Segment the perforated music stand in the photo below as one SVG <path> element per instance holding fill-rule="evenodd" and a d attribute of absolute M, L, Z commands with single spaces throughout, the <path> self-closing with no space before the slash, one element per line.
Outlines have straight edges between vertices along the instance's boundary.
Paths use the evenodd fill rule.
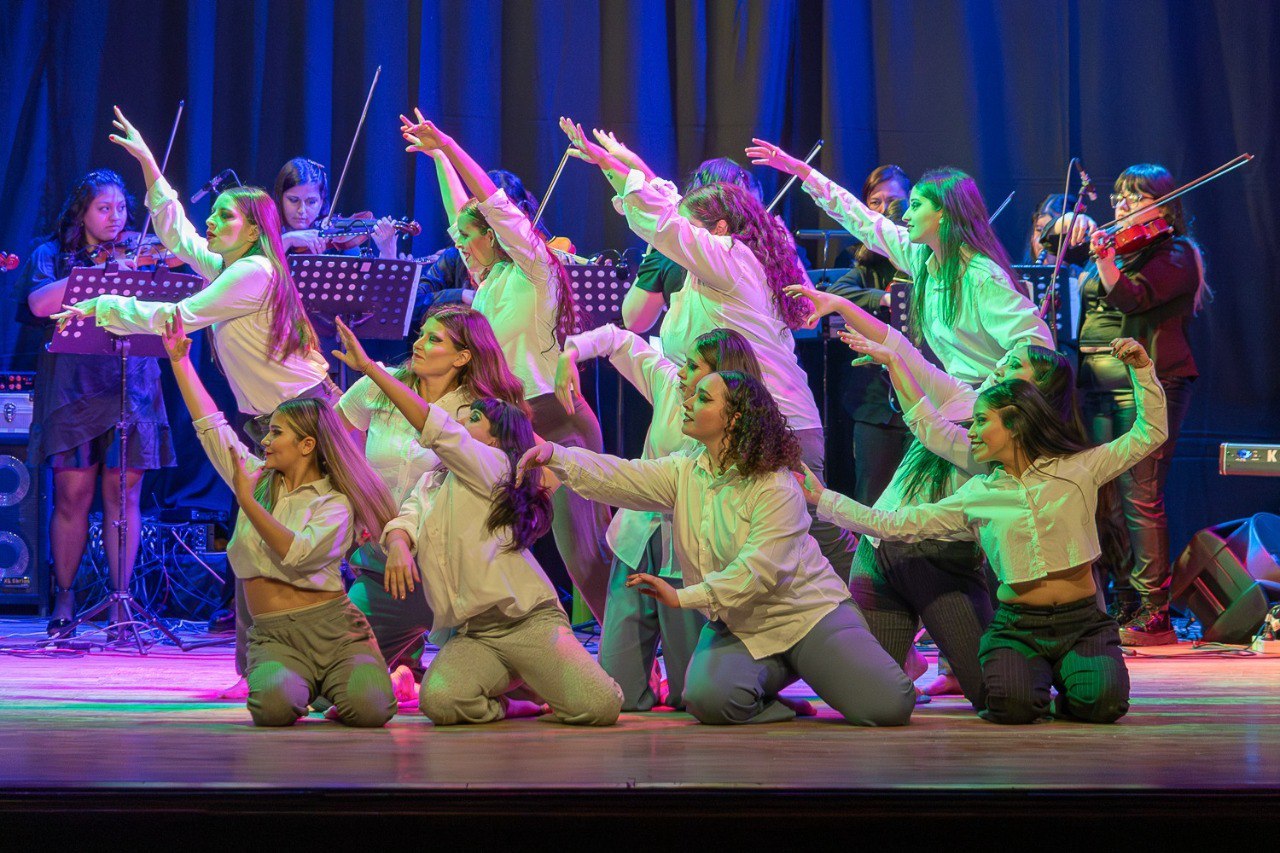
<path fill-rule="evenodd" d="M 1053 278 L 1055 266 L 1051 265 L 1013 265 L 1013 269 L 1020 279 L 1030 283 L 1033 291 L 1030 297 L 1034 304 L 1041 306 L 1050 305 L 1054 318 L 1052 324 L 1056 333 L 1055 339 L 1059 345 L 1066 344 L 1074 345 L 1077 341 L 1077 330 L 1072 322 L 1070 308 L 1071 304 L 1070 283 L 1072 277 L 1065 266 L 1058 278 L 1057 292 L 1046 304 L 1046 295 Z"/>
<path fill-rule="evenodd" d="M 422 266 L 415 261 L 326 255 L 291 255 L 288 260 L 293 279 L 300 292 L 305 310 L 314 322 L 319 321 L 322 333 L 327 329 L 336 334 L 334 319 L 338 317 L 363 339 L 400 340 L 409 334 Z M 347 386 L 344 363 L 340 369 L 343 389 Z"/>
<path fill-rule="evenodd" d="M 181 640 L 150 611 L 134 600 L 128 588 L 119 585 L 127 553 L 128 529 L 127 514 L 128 424 L 126 418 L 128 394 L 128 361 L 130 357 L 167 357 L 161 338 L 153 334 L 115 335 L 97 326 L 95 320 L 82 318 L 71 321 L 65 329 L 56 331 L 47 349 L 54 353 L 102 355 L 118 355 L 121 367 L 120 418 L 116 425 L 120 443 L 119 488 L 120 517 L 114 522 L 117 533 L 117 578 L 109 595 L 44 643 L 55 644 L 71 636 L 80 625 L 93 620 L 113 605 L 118 605 L 125 619 L 116 625 L 116 630 L 130 633 L 140 654 L 146 654 L 147 647 L 138 626 L 157 630 L 181 650 L 186 650 Z M 114 294 L 158 302 L 176 302 L 201 290 L 206 282 L 201 276 L 175 273 L 163 268 L 154 272 L 108 268 L 75 268 L 68 276 L 63 303 L 73 306 L 89 298 L 105 294 Z"/>
<path fill-rule="evenodd" d="M 622 304 L 639 269 L 628 264 L 565 265 L 574 292 L 583 332 L 622 320 Z"/>

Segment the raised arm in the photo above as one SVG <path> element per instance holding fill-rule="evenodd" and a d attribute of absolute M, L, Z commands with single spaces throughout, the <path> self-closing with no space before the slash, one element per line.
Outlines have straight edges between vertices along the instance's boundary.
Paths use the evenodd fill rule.
<path fill-rule="evenodd" d="M 579 361 L 606 356 L 616 369 L 652 404 L 658 383 L 671 384 L 678 382 L 678 368 L 640 336 L 616 326 L 606 325 L 568 338 L 557 369 L 557 394 L 560 394 L 562 372 L 566 386 L 574 381 Z"/>
<path fill-rule="evenodd" d="M 1097 484 L 1101 485 L 1115 478 L 1162 445 L 1168 437 L 1168 429 L 1165 392 L 1156 375 L 1154 365 L 1143 347 L 1135 339 L 1119 338 L 1112 342 L 1113 354 L 1128 365 L 1136 407 L 1135 420 L 1129 431 L 1107 443 L 1079 454 L 1077 458 L 1091 470 Z"/>
<path fill-rule="evenodd" d="M 335 318 L 335 326 L 342 349 L 332 351 L 333 355 L 351 368 L 368 377 L 387 397 L 417 432 L 421 432 L 426 424 L 431 405 L 405 384 L 393 376 L 381 365 L 369 358 L 358 338 L 340 318 Z"/>
<path fill-rule="evenodd" d="M 905 229 L 889 218 L 872 210 L 853 194 L 776 145 L 760 139 L 753 139 L 753 145 L 744 150 L 753 164 L 769 166 L 800 178 L 804 189 L 820 208 L 871 249 L 886 257 L 901 271 L 911 273 L 914 260 L 926 250 L 912 244 Z"/>
<path fill-rule="evenodd" d="M 455 225 L 458 215 L 468 199 L 468 194 L 455 168 L 446 156 L 439 151 L 428 152 L 434 162 L 442 200 L 449 225 Z"/>
<path fill-rule="evenodd" d="M 845 529 L 894 541 L 916 542 L 963 534 L 969 539 L 975 538 L 963 509 L 963 486 L 957 492 L 936 503 L 916 505 L 892 511 L 875 510 L 830 489 L 822 489 L 817 505 L 817 517 Z"/>
<path fill-rule="evenodd" d="M 409 144 L 405 150 L 426 153 L 437 151 L 445 157 L 467 188 L 478 201 L 484 202 L 498 189 L 484 169 L 450 136 L 441 131 L 415 107 L 416 122 L 401 114 L 402 136 Z"/>

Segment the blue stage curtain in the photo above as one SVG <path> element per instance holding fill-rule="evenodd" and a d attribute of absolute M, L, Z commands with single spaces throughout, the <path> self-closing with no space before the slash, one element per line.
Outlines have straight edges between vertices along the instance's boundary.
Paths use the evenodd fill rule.
<path fill-rule="evenodd" d="M 328 163 L 335 184 L 376 66 L 383 73 L 338 206 L 417 218 L 425 227 L 413 250 L 424 255 L 447 240 L 431 163 L 404 153 L 395 117 L 417 104 L 486 165 L 513 170 L 541 195 L 566 145 L 555 124 L 560 115 L 616 130 L 662 174 L 679 182 L 705 156 L 734 155 L 756 134 L 802 154 L 822 136 L 821 169 L 853 190 L 878 162 L 896 162 L 914 176 L 933 166 L 954 165 L 973 173 L 992 206 L 1014 189 L 1018 196 L 996 226 L 1012 254 L 1020 256 L 1033 204 L 1060 187 L 1067 158 L 1079 154 L 1105 194 L 1116 174 L 1134 161 L 1159 161 L 1187 180 L 1246 150 L 1260 156 L 1251 167 L 1187 199 L 1218 296 L 1195 328 L 1202 372 L 1170 488 L 1171 500 L 1175 548 L 1199 526 L 1280 503 L 1280 481 L 1218 479 L 1212 460 L 1218 440 L 1280 438 L 1280 356 L 1272 345 L 1280 245 L 1275 158 L 1280 45 L 1280 5 L 1263 0 L 1024 1 L 848 0 L 749 2 L 646 0 L 377 0 L 190 0 L 170 3 L 56 0 L 4 3 L 0 43 L 0 249 L 23 252 L 48 227 L 73 179 L 92 167 L 113 166 L 141 193 L 136 165 L 107 141 L 111 104 L 119 104 L 158 148 L 163 145 L 179 98 L 187 107 L 167 174 L 184 197 L 222 167 L 267 187 L 284 160 L 301 154 Z M 548 209 L 548 225 L 586 251 L 637 244 L 609 207 L 610 189 L 594 170 L 572 161 Z M 154 484 L 159 501 L 226 498 L 193 473 L 200 459 L 185 430 L 183 471 Z M 32 352 L 13 322 L 13 273 L 0 278 L 0 367 L 29 368 Z M 780 211 L 796 227 L 831 227 L 799 191 L 792 191 Z M 766 193 L 781 185 L 775 174 L 761 173 Z M 170 410 L 176 427 L 185 422 L 176 398 Z M 207 214 L 208 201 L 189 207 L 196 219 Z M 1090 210 L 1100 220 L 1110 217 L 1101 201 Z"/>

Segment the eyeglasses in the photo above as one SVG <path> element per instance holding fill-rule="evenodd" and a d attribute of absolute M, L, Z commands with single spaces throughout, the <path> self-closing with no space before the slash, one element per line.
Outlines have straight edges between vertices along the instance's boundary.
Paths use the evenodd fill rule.
<path fill-rule="evenodd" d="M 1143 200 L 1154 200 L 1154 196 L 1138 193 L 1113 193 L 1108 197 L 1113 208 L 1118 208 L 1122 202 L 1131 207 L 1135 206 Z"/>

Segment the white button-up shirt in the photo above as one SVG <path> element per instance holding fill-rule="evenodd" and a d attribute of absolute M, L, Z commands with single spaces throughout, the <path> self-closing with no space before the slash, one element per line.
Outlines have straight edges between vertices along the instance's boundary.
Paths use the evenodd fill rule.
<path fill-rule="evenodd" d="M 419 433 L 368 377 L 362 377 L 346 391 L 336 407 L 352 426 L 365 433 L 365 456 L 373 469 L 387 486 L 396 505 L 402 505 L 425 474 L 441 465 L 435 451 L 419 443 Z M 380 572 L 385 570 L 385 555 L 376 542 L 368 542 L 357 549 L 350 559 L 351 564 L 359 569 Z M 471 395 L 461 388 L 456 388 L 434 402 L 453 417 L 472 402 Z"/>
<path fill-rule="evenodd" d="M 238 578 L 268 577 L 306 590 L 344 591 L 340 568 L 342 559 L 350 549 L 353 537 L 352 508 L 347 497 L 333 488 L 328 478 L 324 477 L 278 495 L 270 514 L 294 534 L 293 542 L 283 559 L 267 545 L 244 512 L 239 513 L 227 550 L 228 560 Z M 262 470 L 265 463 L 251 453 L 229 425 L 220 411 L 193 422 L 198 437 L 215 469 L 229 486 L 233 483 L 236 455 L 247 460 L 247 468 L 252 476 Z"/>
<path fill-rule="evenodd" d="M 586 498 L 625 508 L 672 514 L 675 552 L 685 584 L 678 592 L 681 607 L 703 610 L 710 618 L 720 620 L 738 637 L 756 660 L 782 653 L 804 638 L 817 622 L 851 596 L 808 532 L 810 521 L 800 487 L 788 470 L 744 478 L 734 465 L 721 474 L 713 474 L 705 448 L 652 460 L 629 460 L 556 445 L 550 466 L 566 485 Z"/>
<path fill-rule="evenodd" d="M 678 373 L 679 368 L 642 338 L 616 326 L 607 325 L 569 338 L 582 359 L 607 357 L 613 365 L 653 406 L 652 420 L 645 437 L 641 459 L 654 459 L 682 450 L 693 450 L 697 443 L 682 433 L 683 400 Z M 680 577 L 679 564 L 672 559 L 670 516 L 662 513 L 622 509 L 614 515 L 607 532 L 607 539 L 615 555 L 625 564 L 633 569 L 638 567 L 653 534 L 661 529 L 663 548 L 663 564 L 655 572 L 663 577 Z"/>
<path fill-rule="evenodd" d="M 674 294 L 659 331 L 663 349 L 674 362 L 683 359 L 697 337 L 718 327 L 738 331 L 749 341 L 761 367 L 765 384 L 794 430 L 822 429 L 823 425 L 807 377 L 797 361 L 793 333 L 783 321 L 769 289 L 765 272 L 752 250 L 742 241 L 694 226 L 679 210 L 681 199 L 672 183 L 660 180 L 646 182 L 641 172 L 633 170 L 627 177 L 623 194 L 614 202 L 634 232 L 688 271 L 683 288 Z"/>
<path fill-rule="evenodd" d="M 1000 266 L 980 255 L 974 255 L 963 270 L 959 303 L 953 322 L 946 323 L 940 308 L 951 287 L 937 278 L 939 262 L 929 247 L 911 243 L 906 229 L 867 207 L 859 199 L 814 169 L 802 185 L 818 206 L 871 249 L 888 258 L 897 268 L 912 277 L 914 287 L 925 287 L 924 317 L 916 318 L 926 340 L 948 374 L 975 386 L 988 377 L 1003 356 L 1018 344 L 1027 343 L 1052 348 L 1048 326 L 1035 314 L 1035 306 L 1019 292 Z"/>
<path fill-rule="evenodd" d="M 487 272 L 464 253 L 462 257 L 478 288 L 471 305 L 488 319 L 513 374 L 523 382 L 527 399 L 554 392 L 555 371 L 561 348 L 556 338 L 557 314 L 560 283 L 547 245 L 534 231 L 528 218 L 499 188 L 488 200 L 479 203 L 479 210 L 494 233 L 498 243 L 512 260 L 495 263 Z M 450 226 L 449 232 L 456 245 L 460 233 L 456 225 Z"/>
<path fill-rule="evenodd" d="M 900 541 L 917 541 L 959 534 L 979 542 L 999 579 L 1008 585 L 1028 582 L 1096 560 L 1101 554 L 1095 519 L 1098 488 L 1122 473 L 1160 446 L 1167 437 L 1165 394 L 1151 366 L 1131 370 L 1138 416 L 1129 432 L 1101 446 L 1064 457 L 1038 459 L 1018 478 L 998 467 L 989 474 L 972 478 L 952 495 L 936 503 L 903 508 L 893 513 L 870 508 L 830 490 L 824 491 L 818 507 L 818 517 L 849 529 Z"/>
<path fill-rule="evenodd" d="M 419 440 L 437 454 L 444 467 L 424 474 L 400 509 L 400 514 L 385 527 L 382 543 L 392 530 L 402 530 L 410 536 L 427 601 L 434 616 L 433 633 L 463 625 L 470 619 L 495 608 L 513 621 L 548 603 L 560 606 L 553 586 L 529 550 L 509 552 L 509 530 L 486 532 L 485 522 L 489 515 L 494 487 L 511 473 L 511 463 L 503 451 L 475 440 L 450 412 L 432 404 Z"/>
<path fill-rule="evenodd" d="M 199 292 L 176 303 L 141 301 L 132 296 L 104 295 L 97 300 L 96 324 L 118 334 L 160 334 L 176 312 L 188 333 L 209 326 L 217 348 L 217 354 L 241 412 L 257 415 L 271 413 L 278 405 L 318 385 L 327 375 L 328 363 L 317 349 L 291 354 L 282 360 L 271 355 L 273 313 L 270 304 L 270 290 L 274 274 L 268 259 L 256 254 L 242 257 L 224 269 L 222 256 L 210 251 L 206 239 L 190 224 L 176 195 L 163 177 L 151 186 L 146 200 L 158 238 L 177 256 L 191 265 L 209 284 Z"/>

